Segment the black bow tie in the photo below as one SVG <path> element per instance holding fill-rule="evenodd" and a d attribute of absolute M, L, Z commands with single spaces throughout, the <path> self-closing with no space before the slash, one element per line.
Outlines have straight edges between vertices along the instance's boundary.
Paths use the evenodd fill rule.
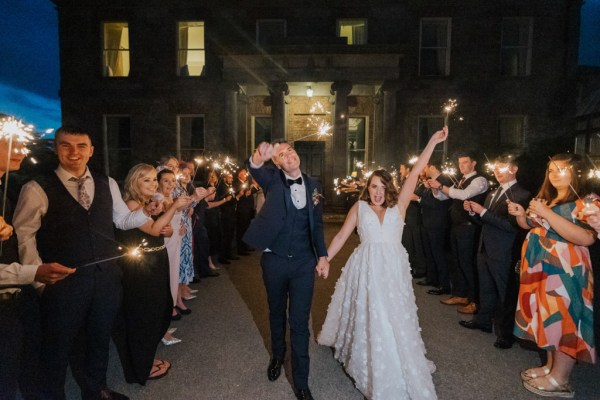
<path fill-rule="evenodd" d="M 286 179 L 288 185 L 290 186 L 294 184 L 296 184 L 301 185 L 303 181 L 302 182 L 302 177 L 298 177 L 297 179 Z"/>

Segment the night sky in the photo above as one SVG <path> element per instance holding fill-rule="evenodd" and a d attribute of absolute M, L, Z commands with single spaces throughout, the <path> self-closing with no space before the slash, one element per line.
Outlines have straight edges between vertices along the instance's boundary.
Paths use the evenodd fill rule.
<path fill-rule="evenodd" d="M 61 125 L 60 102 L 58 94 L 60 84 L 59 69 L 58 30 L 57 13 L 51 0 L 0 0 L 0 9 L 2 13 L 2 21 L 0 25 L 0 54 L 2 55 L 0 65 L 0 112 L 14 116 L 28 123 L 34 124 L 39 132 L 49 128 L 56 128 Z M 600 0 L 586 0 L 582 10 L 582 19 L 580 53 L 580 65 L 600 66 Z"/>

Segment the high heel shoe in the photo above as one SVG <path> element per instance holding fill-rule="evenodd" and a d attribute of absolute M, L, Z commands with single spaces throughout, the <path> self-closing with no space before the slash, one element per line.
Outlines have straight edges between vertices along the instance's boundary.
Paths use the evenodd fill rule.
<path fill-rule="evenodd" d="M 173 337 L 170 339 L 165 339 L 164 336 L 161 340 L 162 343 L 167 346 L 173 345 L 179 343 L 183 341 L 179 338 Z"/>
<path fill-rule="evenodd" d="M 178 329 L 176 328 L 170 328 L 167 330 L 167 334 L 171 334 L 171 335 Z"/>
<path fill-rule="evenodd" d="M 189 292 L 190 294 L 194 294 L 198 292 L 198 290 L 196 289 L 190 289 Z"/>
<path fill-rule="evenodd" d="M 193 295 L 190 295 L 186 296 L 182 296 L 182 299 L 187 300 L 191 300 L 197 297 L 198 296 Z"/>
<path fill-rule="evenodd" d="M 192 310 L 188 308 L 184 309 L 180 308 L 179 306 L 175 306 L 175 307 L 179 313 L 179 314 L 184 315 L 188 315 L 192 313 Z"/>

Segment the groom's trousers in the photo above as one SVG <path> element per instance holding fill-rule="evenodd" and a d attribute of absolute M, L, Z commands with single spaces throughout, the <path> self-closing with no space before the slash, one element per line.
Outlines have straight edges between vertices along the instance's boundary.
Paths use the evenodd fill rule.
<path fill-rule="evenodd" d="M 288 257 L 266 252 L 262 256 L 261 263 L 263 274 L 263 278 L 267 293 L 269 308 L 269 315 L 273 358 L 283 359 L 285 355 L 286 345 L 285 341 L 288 309 L 289 302 L 289 320 L 292 358 L 292 372 L 295 388 L 300 389 L 308 389 L 309 361 L 309 319 L 315 279 L 315 258 L 312 254 L 305 257 Z"/>

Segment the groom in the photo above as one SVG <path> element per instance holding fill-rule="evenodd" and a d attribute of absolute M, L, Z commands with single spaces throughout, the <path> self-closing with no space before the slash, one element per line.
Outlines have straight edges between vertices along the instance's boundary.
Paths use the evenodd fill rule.
<path fill-rule="evenodd" d="M 261 263 L 268 300 L 271 335 L 272 358 L 267 371 L 269 381 L 274 381 L 279 377 L 285 353 L 286 314 L 289 306 L 289 319 L 292 355 L 292 373 L 297 399 L 313 399 L 308 386 L 309 364 L 309 329 L 308 325 L 315 278 L 314 269 L 324 278 L 328 276 L 329 266 L 324 238 L 322 216 L 323 208 L 319 183 L 300 172 L 300 158 L 291 146 L 283 140 L 272 144 L 262 142 L 250 159 L 250 173 L 265 193 L 265 202 L 258 215 L 254 219 L 243 238 L 247 244 L 263 251 Z M 263 165 L 267 160 L 272 160 L 274 165 Z"/>

